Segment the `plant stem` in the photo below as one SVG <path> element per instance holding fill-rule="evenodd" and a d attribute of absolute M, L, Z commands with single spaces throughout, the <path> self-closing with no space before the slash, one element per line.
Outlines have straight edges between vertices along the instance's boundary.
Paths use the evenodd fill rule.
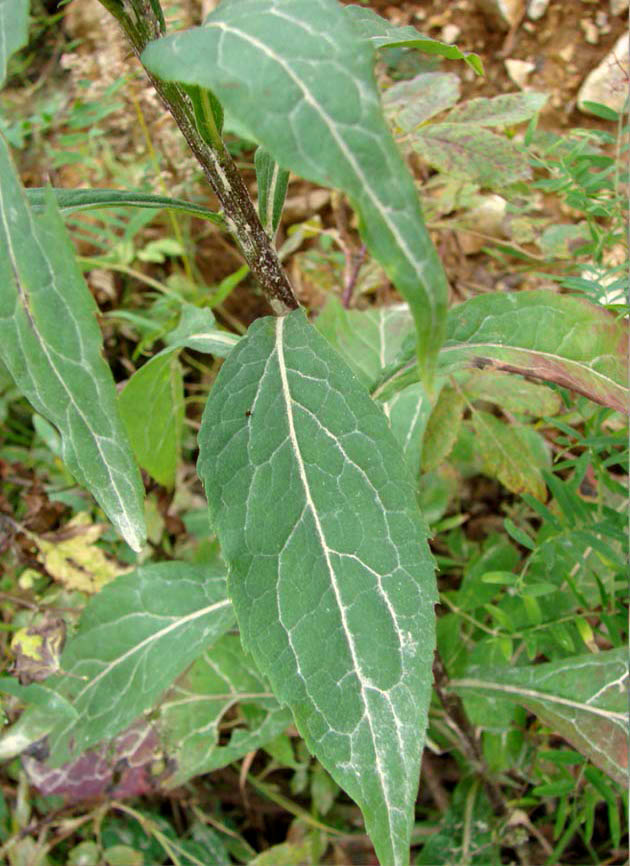
<path fill-rule="evenodd" d="M 277 314 L 283 314 L 297 308 L 299 304 L 274 248 L 263 228 L 242 177 L 220 137 L 212 144 L 203 138 L 198 129 L 190 99 L 178 84 L 160 81 L 145 69 L 147 75 L 165 106 L 174 118 L 223 208 L 226 222 L 250 269 Z M 138 58 L 148 43 L 163 36 L 165 31 L 157 3 L 153 0 L 100 0 L 101 4 L 117 19 Z"/>

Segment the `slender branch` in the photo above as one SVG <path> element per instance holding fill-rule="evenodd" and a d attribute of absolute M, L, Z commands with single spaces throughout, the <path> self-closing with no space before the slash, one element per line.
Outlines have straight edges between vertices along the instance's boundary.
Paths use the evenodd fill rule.
<path fill-rule="evenodd" d="M 297 308 L 299 304 L 274 248 L 263 228 L 244 182 L 222 140 L 218 138 L 212 145 L 201 136 L 196 123 L 193 107 L 188 96 L 178 84 L 161 81 L 145 69 L 147 75 L 166 108 L 173 116 L 222 206 L 229 229 L 251 271 L 277 314 L 283 314 Z M 117 19 L 138 58 L 148 43 L 164 35 L 165 28 L 157 0 L 100 0 L 101 4 Z"/>

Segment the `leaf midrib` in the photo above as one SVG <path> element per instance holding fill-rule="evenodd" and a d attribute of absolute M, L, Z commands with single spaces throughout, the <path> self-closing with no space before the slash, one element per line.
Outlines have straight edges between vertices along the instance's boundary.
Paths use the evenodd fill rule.
<path fill-rule="evenodd" d="M 329 115 L 306 87 L 300 78 L 294 74 L 290 66 L 268 46 L 256 38 L 224 22 L 210 20 L 204 26 L 209 28 L 213 27 L 248 42 L 278 64 L 291 79 L 302 93 L 305 100 L 317 112 L 345 157 L 359 184 L 370 200 L 374 208 L 390 231 L 401 253 L 411 268 L 417 272 L 423 268 L 423 261 L 415 259 L 404 239 L 400 234 L 396 225 L 391 222 L 386 208 L 375 194 L 367 178 L 361 170 L 352 153 L 347 147 L 345 141 L 338 134 L 335 125 Z M 278 10 L 273 9 L 268 12 L 299 26 L 300 22 L 286 15 L 281 14 Z M 435 311 L 435 303 L 430 293 L 426 293 L 428 306 L 430 304 L 432 315 Z"/>
<path fill-rule="evenodd" d="M 387 778 L 382 766 L 369 706 L 365 693 L 368 688 L 380 690 L 374 685 L 364 679 L 359 662 L 356 648 L 352 634 L 347 622 L 346 615 L 335 572 L 330 556 L 331 550 L 328 546 L 326 539 L 312 495 L 294 424 L 293 411 L 293 399 L 291 395 L 284 355 L 283 336 L 285 317 L 279 317 L 276 321 L 276 351 L 281 381 L 282 394 L 286 410 L 290 441 L 303 489 L 308 509 L 311 513 L 325 561 L 341 620 L 344 634 L 351 656 L 355 675 L 360 687 L 361 699 L 371 738 L 376 768 L 376 772 L 383 795 L 389 831 L 389 837 L 392 841 L 395 836 L 390 807 L 390 800 L 387 783 Z M 287 630 L 288 641 L 291 645 L 291 636 Z M 292 650 L 297 660 L 297 654 Z"/>

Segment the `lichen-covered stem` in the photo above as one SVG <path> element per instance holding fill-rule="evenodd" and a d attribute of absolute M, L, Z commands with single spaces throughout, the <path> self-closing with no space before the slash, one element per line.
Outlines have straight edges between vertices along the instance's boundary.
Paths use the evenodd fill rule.
<path fill-rule="evenodd" d="M 252 272 L 276 313 L 282 314 L 297 308 L 299 304 L 274 248 L 263 228 L 243 180 L 223 142 L 219 140 L 213 147 L 201 135 L 196 125 L 194 113 L 189 97 L 179 85 L 161 81 L 145 70 L 150 80 L 165 106 L 173 116 L 222 206 L 225 218 L 231 232 Z M 164 35 L 163 21 L 157 0 L 100 0 L 101 4 L 118 20 L 138 59 L 148 43 Z"/>

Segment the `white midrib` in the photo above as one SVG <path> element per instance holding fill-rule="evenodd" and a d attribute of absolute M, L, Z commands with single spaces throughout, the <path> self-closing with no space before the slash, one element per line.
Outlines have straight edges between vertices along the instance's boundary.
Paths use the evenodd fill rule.
<path fill-rule="evenodd" d="M 125 505 L 100 444 L 99 438 L 93 430 L 84 414 L 75 400 L 63 377 L 58 372 L 44 340 L 37 327 L 34 318 L 30 316 L 31 322 L 41 348 L 55 377 L 66 393 L 70 402 L 92 436 L 103 465 L 107 473 L 111 489 L 115 496 L 124 519 L 119 519 L 119 525 L 121 529 L 127 527 L 126 537 L 133 549 L 139 549 L 138 532 L 128 514 Z M 4 198 L 0 192 L 0 214 L 7 241 L 7 247 L 16 281 L 18 282 L 17 289 L 19 295 L 19 288 L 20 272 L 11 240 L 11 234 L 6 212 Z M 49 262 L 43 250 L 29 214 L 29 219 L 33 228 L 32 237 L 39 247 L 45 261 Z M 54 274 L 51 269 L 52 280 L 56 282 Z M 23 303 L 28 303 L 26 294 Z"/>
<path fill-rule="evenodd" d="M 346 159 L 359 183 L 360 188 L 366 193 L 372 205 L 379 214 L 383 222 L 389 230 L 399 249 L 415 273 L 420 273 L 422 263 L 417 260 L 395 223 L 391 219 L 383 204 L 374 192 L 368 179 L 344 140 L 339 134 L 334 123 L 321 104 L 317 102 L 303 82 L 293 71 L 284 58 L 278 55 L 265 43 L 245 32 L 220 21 L 209 21 L 203 26 L 208 27 L 215 27 L 245 40 L 269 57 L 281 67 L 301 91 L 306 102 L 317 112 L 324 123 Z M 425 292 L 427 300 L 433 312 L 435 308 L 434 299 L 430 292 Z M 290 18 L 286 16 L 280 16 L 276 9 L 272 11 L 280 17 Z"/>
<path fill-rule="evenodd" d="M 390 812 L 388 791 L 374 732 L 366 692 L 369 685 L 363 677 L 353 636 L 347 621 L 345 609 L 331 558 L 332 551 L 328 546 L 318 513 L 313 500 L 295 428 L 293 413 L 293 400 L 291 396 L 283 347 L 283 334 L 286 317 L 277 317 L 276 322 L 276 350 L 289 431 L 289 438 L 303 488 L 307 505 L 312 515 L 318 537 L 322 550 L 331 584 L 340 614 L 343 631 L 347 641 L 354 668 L 361 690 L 361 696 L 373 746 L 377 773 L 382 788 L 391 840 L 393 846 L 394 832 Z"/>
<path fill-rule="evenodd" d="M 198 618 L 202 617 L 211 612 L 219 610 L 231 604 L 229 598 L 200 609 L 196 610 L 185 616 L 178 618 L 162 629 L 148 636 L 142 641 L 132 647 L 109 664 L 97 675 L 79 692 L 73 700 L 74 705 L 87 692 L 96 686 L 99 681 L 110 673 L 114 668 L 123 663 L 129 658 L 143 649 L 150 644 L 163 638 L 171 632 Z"/>

